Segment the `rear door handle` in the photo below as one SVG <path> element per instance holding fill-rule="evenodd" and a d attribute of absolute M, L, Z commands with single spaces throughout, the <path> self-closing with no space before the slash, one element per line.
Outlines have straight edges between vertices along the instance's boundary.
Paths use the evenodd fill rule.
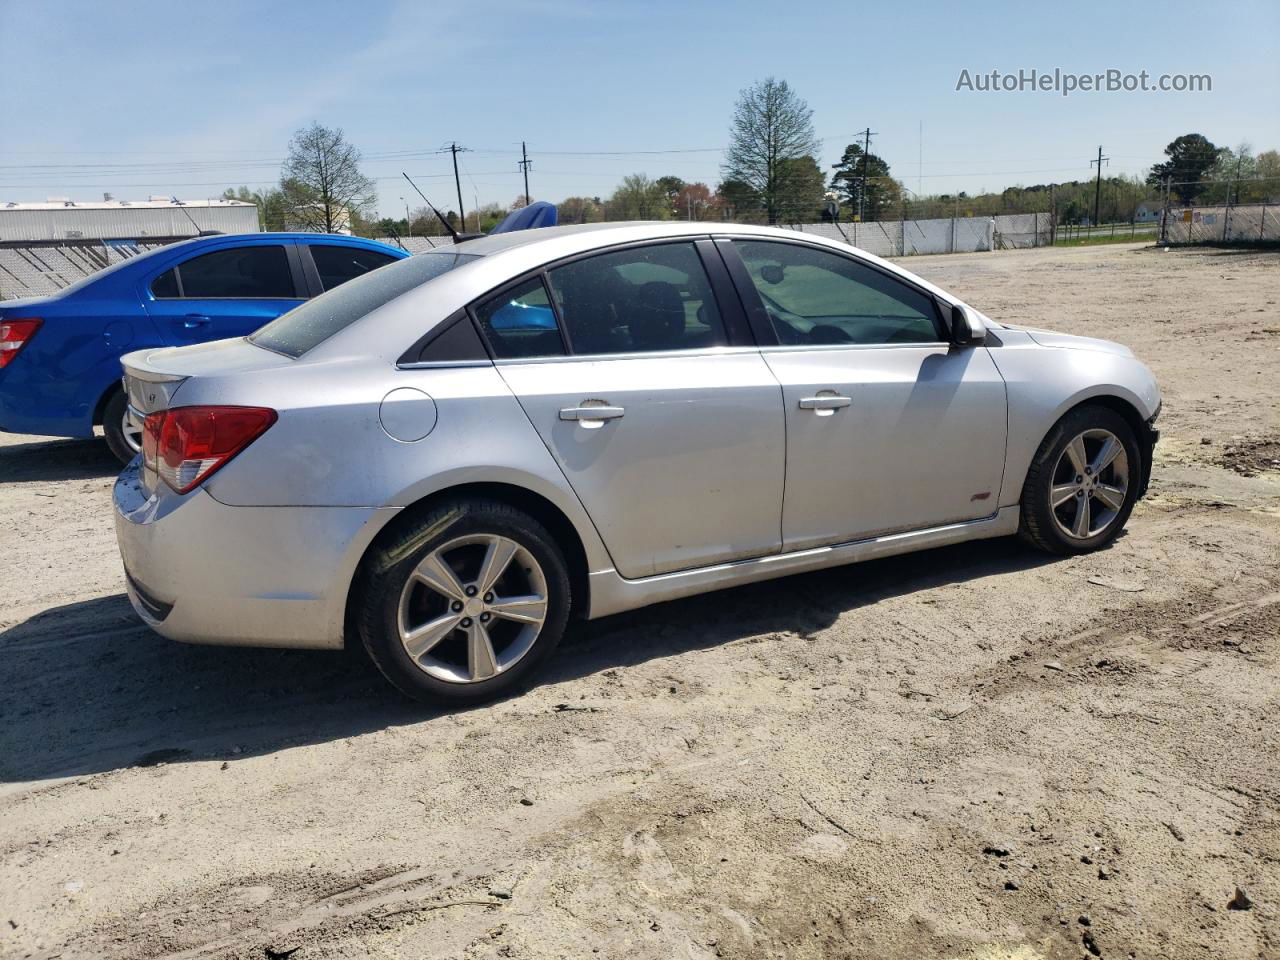
<path fill-rule="evenodd" d="M 183 326 L 188 329 L 194 329 L 206 325 L 210 322 L 210 318 L 206 315 L 190 314 L 183 317 Z"/>
<path fill-rule="evenodd" d="M 850 406 L 852 401 L 850 397 L 833 394 L 824 394 L 816 396 L 799 399 L 799 408 L 804 409 L 809 409 L 817 411 L 831 411 Z"/>
<path fill-rule="evenodd" d="M 570 407 L 559 409 L 559 419 L 563 421 L 577 421 L 586 429 L 595 429 L 603 426 L 604 421 L 623 417 L 625 412 L 624 408 L 615 406 L 603 405 Z"/>

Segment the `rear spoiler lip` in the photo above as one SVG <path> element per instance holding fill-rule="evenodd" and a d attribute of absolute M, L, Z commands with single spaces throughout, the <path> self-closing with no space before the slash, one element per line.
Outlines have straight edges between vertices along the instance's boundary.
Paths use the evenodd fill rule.
<path fill-rule="evenodd" d="M 167 372 L 154 365 L 148 363 L 150 356 L 155 352 L 172 348 L 154 348 L 145 350 L 131 352 L 121 357 L 120 363 L 125 376 L 146 382 L 159 383 L 175 382 L 187 379 L 186 375 Z"/>

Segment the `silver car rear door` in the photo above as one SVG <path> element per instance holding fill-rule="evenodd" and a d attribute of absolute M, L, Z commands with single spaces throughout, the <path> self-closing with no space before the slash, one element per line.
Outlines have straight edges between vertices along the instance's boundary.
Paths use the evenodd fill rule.
<path fill-rule="evenodd" d="M 786 446 L 779 384 L 750 339 L 735 293 L 710 240 L 631 245 L 580 257 L 518 282 L 474 309 L 499 369 L 590 515 L 622 577 L 635 578 L 778 552 Z"/>

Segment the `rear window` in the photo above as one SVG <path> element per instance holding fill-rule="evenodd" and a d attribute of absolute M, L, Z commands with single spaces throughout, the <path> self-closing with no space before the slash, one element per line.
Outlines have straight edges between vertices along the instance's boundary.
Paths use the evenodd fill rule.
<path fill-rule="evenodd" d="M 439 252 L 422 254 L 379 268 L 328 291 L 286 313 L 249 336 L 250 341 L 265 348 L 293 357 L 299 357 L 357 320 L 401 295 L 469 261 L 478 259 L 477 255 Z"/>

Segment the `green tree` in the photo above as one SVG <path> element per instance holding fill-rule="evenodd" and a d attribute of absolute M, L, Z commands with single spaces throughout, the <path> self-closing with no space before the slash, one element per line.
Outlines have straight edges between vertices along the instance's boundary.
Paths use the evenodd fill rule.
<path fill-rule="evenodd" d="M 782 161 L 779 165 L 779 177 L 777 199 L 777 221 L 790 224 L 815 222 L 820 220 L 825 188 L 825 178 L 817 161 L 811 155 Z"/>
<path fill-rule="evenodd" d="M 291 229 L 286 215 L 283 193 L 274 187 L 263 190 L 251 190 L 245 186 L 234 189 L 229 188 L 222 194 L 222 199 L 235 200 L 254 204 L 257 208 L 260 229 L 264 231 L 281 231 Z"/>
<path fill-rule="evenodd" d="M 599 197 L 590 197 L 574 196 L 567 198 L 557 205 L 557 212 L 558 222 L 562 224 L 574 224 L 600 222 L 604 220 L 604 206 Z"/>
<path fill-rule="evenodd" d="M 721 200 L 723 216 L 736 222 L 759 223 L 765 222 L 767 216 L 759 193 L 749 184 L 741 180 L 730 178 L 721 182 L 717 189 L 717 194 Z"/>
<path fill-rule="evenodd" d="M 608 202 L 608 216 L 610 220 L 650 220 L 669 219 L 671 211 L 662 188 L 658 183 L 644 174 L 633 174 L 625 177 Z"/>
<path fill-rule="evenodd" d="M 865 153 L 861 145 L 854 143 L 847 146 L 839 162 L 833 165 L 835 172 L 831 179 L 831 185 L 852 218 L 861 214 L 863 219 L 871 221 L 898 216 L 901 202 L 901 190 L 899 184 L 891 177 L 889 164 L 875 153 Z"/>
<path fill-rule="evenodd" d="M 817 154 L 819 145 L 812 123 L 812 111 L 804 100 L 794 93 L 786 82 L 769 77 L 740 92 L 731 123 L 730 145 L 726 152 L 723 170 L 726 181 L 742 181 L 758 195 L 769 223 L 779 220 L 785 168 L 786 162 Z"/>
<path fill-rule="evenodd" d="M 288 217 L 303 229 L 333 234 L 351 228 L 354 220 L 375 204 L 374 183 L 360 172 L 361 153 L 345 137 L 341 129 L 331 129 L 315 123 L 296 132 L 289 145 L 289 152 L 282 171 L 281 188 Z"/>
<path fill-rule="evenodd" d="M 677 201 L 681 191 L 685 188 L 686 184 L 681 178 L 673 175 L 667 175 L 658 178 L 656 182 L 666 200 L 668 208 L 679 218 L 676 208 Z"/>
<path fill-rule="evenodd" d="M 1201 134 L 1193 133 L 1180 136 L 1166 146 L 1164 151 L 1168 159 L 1152 167 L 1147 177 L 1147 184 L 1161 186 L 1168 179 L 1172 184 L 1172 190 L 1183 204 L 1191 204 L 1205 189 L 1205 174 L 1215 165 L 1220 149 Z"/>

